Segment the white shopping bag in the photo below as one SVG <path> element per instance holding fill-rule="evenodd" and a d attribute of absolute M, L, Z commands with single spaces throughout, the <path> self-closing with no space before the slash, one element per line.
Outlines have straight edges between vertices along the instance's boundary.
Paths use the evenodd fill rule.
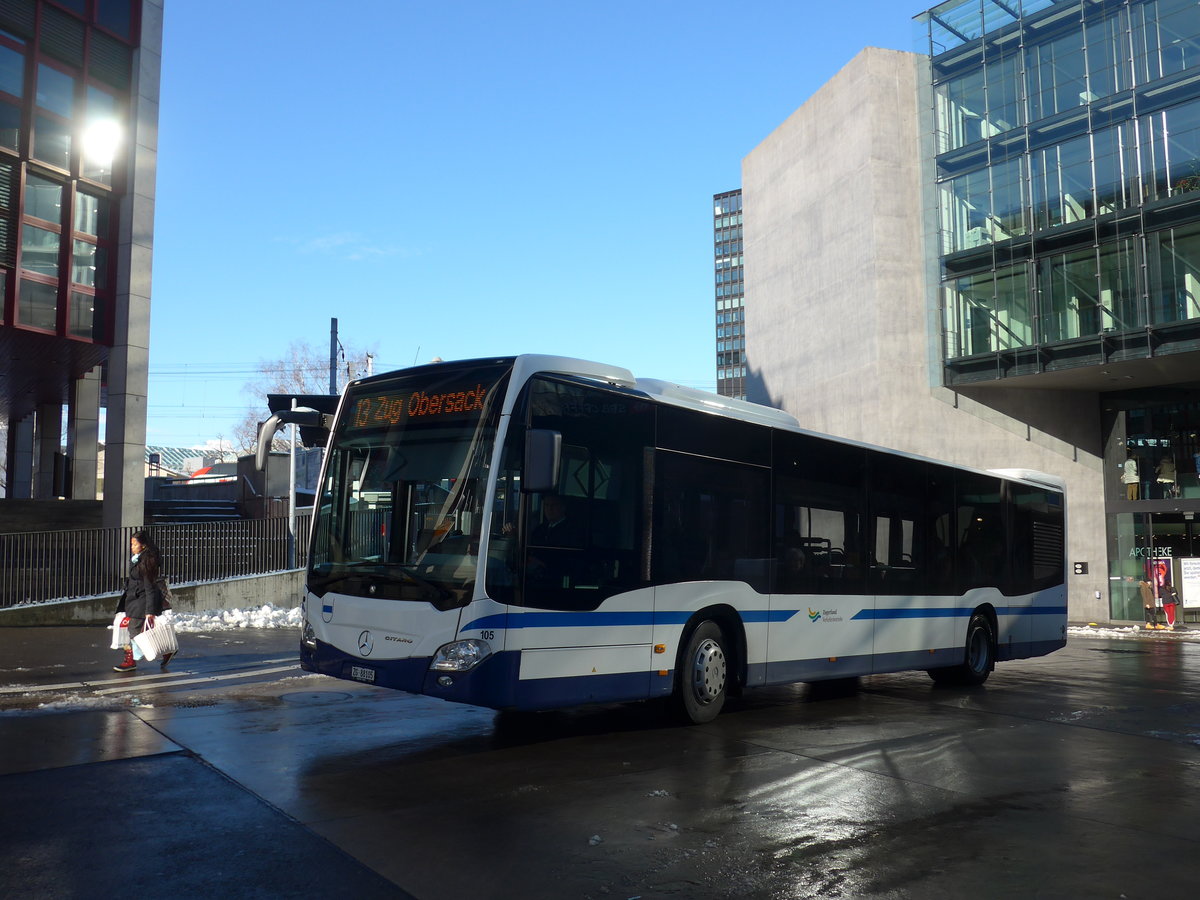
<path fill-rule="evenodd" d="M 135 646 L 140 649 L 146 659 L 152 661 L 159 656 L 177 652 L 178 648 L 178 641 L 170 615 L 164 614 L 156 617 L 147 617 L 143 631 L 133 639 Z"/>
<path fill-rule="evenodd" d="M 123 611 L 115 614 L 112 625 L 110 627 L 112 634 L 111 649 L 120 649 L 129 644 L 128 628 L 122 624 L 126 621 L 126 615 Z"/>

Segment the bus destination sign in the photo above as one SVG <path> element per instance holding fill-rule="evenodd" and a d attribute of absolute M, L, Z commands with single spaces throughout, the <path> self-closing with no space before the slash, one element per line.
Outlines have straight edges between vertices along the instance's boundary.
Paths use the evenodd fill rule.
<path fill-rule="evenodd" d="M 428 421 L 461 418 L 474 419 L 482 413 L 488 389 L 480 382 L 473 387 L 463 390 L 426 391 L 422 390 L 397 390 L 367 395 L 357 399 L 350 417 L 349 428 L 354 429 L 391 427 L 407 421 L 418 420 Z"/>

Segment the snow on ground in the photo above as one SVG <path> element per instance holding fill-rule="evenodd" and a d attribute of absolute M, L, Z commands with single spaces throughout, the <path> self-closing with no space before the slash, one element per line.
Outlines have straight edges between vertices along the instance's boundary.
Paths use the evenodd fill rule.
<path fill-rule="evenodd" d="M 1200 629 L 1193 627 L 1176 630 L 1167 629 L 1161 630 L 1148 630 L 1141 626 L 1136 625 L 1120 626 L 1111 624 L 1103 625 L 1090 625 L 1084 626 L 1068 626 L 1068 636 L 1116 639 L 1128 639 L 1151 638 L 1190 642 L 1200 642 Z"/>
<path fill-rule="evenodd" d="M 269 603 L 259 607 L 238 608 L 226 610 L 212 610 L 196 613 L 171 613 L 176 630 L 181 633 L 227 631 L 245 628 L 299 628 L 301 624 L 301 611 L 299 607 L 287 608 L 278 608 Z"/>

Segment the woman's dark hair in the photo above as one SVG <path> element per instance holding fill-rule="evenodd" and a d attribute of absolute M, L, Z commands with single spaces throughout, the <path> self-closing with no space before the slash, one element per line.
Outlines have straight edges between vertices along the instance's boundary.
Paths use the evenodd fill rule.
<path fill-rule="evenodd" d="M 153 584 L 160 576 L 161 552 L 150 536 L 149 532 L 144 529 L 139 529 L 130 536 L 144 546 L 138 563 L 141 567 L 147 581 Z"/>

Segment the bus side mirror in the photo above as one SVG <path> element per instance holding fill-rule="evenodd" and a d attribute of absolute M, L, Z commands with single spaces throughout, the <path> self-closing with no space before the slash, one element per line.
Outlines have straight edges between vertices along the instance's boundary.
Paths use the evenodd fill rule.
<path fill-rule="evenodd" d="M 556 431 L 541 429 L 531 429 L 526 434 L 524 468 L 521 485 L 522 490 L 529 493 L 551 493 L 557 491 L 561 452 L 562 435 Z"/>
<path fill-rule="evenodd" d="M 257 471 L 263 471 L 274 437 L 278 430 L 288 424 L 296 424 L 297 426 L 318 428 L 327 432 L 331 428 L 332 417 L 308 407 L 299 407 L 282 411 L 271 416 L 261 425 L 258 433 L 255 457 L 255 467 Z"/>

